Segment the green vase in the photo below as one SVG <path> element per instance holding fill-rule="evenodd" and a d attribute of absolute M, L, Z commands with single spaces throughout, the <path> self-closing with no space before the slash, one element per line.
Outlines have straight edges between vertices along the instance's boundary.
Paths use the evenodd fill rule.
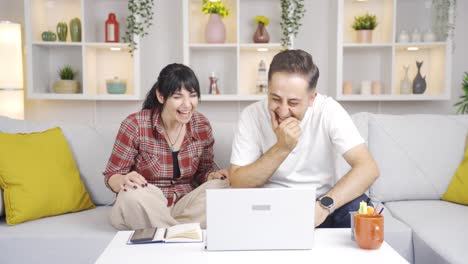
<path fill-rule="evenodd" d="M 66 41 L 68 31 L 68 27 L 66 23 L 67 22 L 59 22 L 57 25 L 56 30 L 59 41 Z"/>
<path fill-rule="evenodd" d="M 74 19 L 70 20 L 69 26 L 70 30 L 71 40 L 73 42 L 81 42 L 81 22 L 79 18 L 72 18 Z"/>
<path fill-rule="evenodd" d="M 50 31 L 44 31 L 41 35 L 42 40 L 45 41 L 56 41 L 56 34 L 54 32 Z"/>

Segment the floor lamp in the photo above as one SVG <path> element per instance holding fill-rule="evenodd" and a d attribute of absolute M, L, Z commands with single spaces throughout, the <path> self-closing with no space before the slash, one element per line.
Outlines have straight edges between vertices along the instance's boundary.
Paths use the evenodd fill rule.
<path fill-rule="evenodd" d="M 23 82 L 23 68 L 22 53 L 21 30 L 21 24 L 4 21 L 0 21 L 0 115 L 6 116 L 17 119 L 24 119 L 24 105 Z"/>

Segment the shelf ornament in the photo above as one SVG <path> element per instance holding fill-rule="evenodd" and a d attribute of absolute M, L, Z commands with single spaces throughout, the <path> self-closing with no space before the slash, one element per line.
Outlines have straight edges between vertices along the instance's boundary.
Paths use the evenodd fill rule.
<path fill-rule="evenodd" d="M 53 87 L 54 92 L 57 93 L 79 93 L 80 91 L 80 86 L 78 81 L 74 79 L 77 73 L 78 72 L 74 71 L 70 65 L 65 65 L 65 66 L 59 69 L 58 73 L 60 77 L 60 80 L 55 81 Z"/>
<path fill-rule="evenodd" d="M 230 12 L 227 8 L 226 4 L 220 1 L 203 0 L 201 10 L 205 14 L 211 14 L 205 28 L 205 38 L 207 43 L 224 43 L 226 39 L 226 29 L 222 19 L 228 16 Z"/>
<path fill-rule="evenodd" d="M 377 27 L 378 24 L 376 16 L 376 15 L 371 14 L 367 13 L 365 14 L 360 16 L 354 17 L 354 21 L 352 25 L 352 28 L 357 31 L 357 39 L 359 43 L 371 43 L 372 41 L 372 34 L 373 30 Z"/>
<path fill-rule="evenodd" d="M 124 36 L 122 38 L 123 42 L 128 43 L 129 47 L 129 53 L 133 56 L 134 51 L 138 48 L 134 37 L 138 36 L 142 38 L 148 34 L 149 28 L 153 25 L 153 21 L 154 11 L 153 13 L 154 0 L 128 0 L 128 15 L 126 20 L 127 26 Z"/>
<path fill-rule="evenodd" d="M 302 25 L 300 22 L 304 15 L 306 11 L 304 7 L 304 0 L 280 0 L 281 4 L 281 20 L 280 24 L 282 31 L 282 39 L 281 37 L 282 46 L 287 49 L 292 46 L 293 38 L 297 36 L 299 29 Z"/>
<path fill-rule="evenodd" d="M 254 18 L 254 22 L 257 24 L 257 28 L 253 36 L 253 42 L 256 43 L 267 43 L 270 41 L 270 37 L 266 27 L 269 23 L 269 19 L 268 17 L 259 15 Z"/>

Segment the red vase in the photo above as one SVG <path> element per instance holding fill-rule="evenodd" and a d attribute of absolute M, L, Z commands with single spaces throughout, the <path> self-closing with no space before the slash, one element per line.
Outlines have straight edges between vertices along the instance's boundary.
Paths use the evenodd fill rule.
<path fill-rule="evenodd" d="M 268 33 L 264 24 L 264 23 L 259 22 L 256 31 L 253 37 L 253 42 L 256 43 L 267 43 L 271 40 L 270 39 L 269 33 Z"/>

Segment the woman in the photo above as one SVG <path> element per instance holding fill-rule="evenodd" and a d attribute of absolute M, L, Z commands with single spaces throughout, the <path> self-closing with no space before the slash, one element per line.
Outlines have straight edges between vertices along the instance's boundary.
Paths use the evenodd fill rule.
<path fill-rule="evenodd" d="M 104 173 L 106 186 L 118 194 L 111 212 L 111 225 L 120 230 L 154 227 L 166 227 L 181 223 L 200 222 L 203 228 L 205 224 L 205 189 L 210 188 L 224 188 L 228 186 L 227 171 L 218 169 L 213 159 L 213 150 L 214 140 L 210 123 L 203 115 L 195 111 L 200 97 L 199 83 L 193 71 L 188 67 L 181 64 L 170 64 L 161 71 L 157 81 L 147 95 L 142 110 L 127 117 L 122 123 L 110 158 Z"/>

